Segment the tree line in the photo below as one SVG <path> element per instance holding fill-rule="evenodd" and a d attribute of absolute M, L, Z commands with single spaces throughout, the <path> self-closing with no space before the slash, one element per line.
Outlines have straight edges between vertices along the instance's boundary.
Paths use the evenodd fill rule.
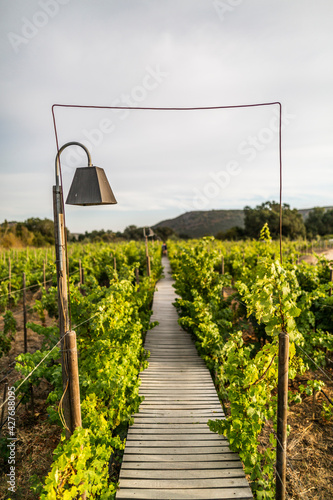
<path fill-rule="evenodd" d="M 326 209 L 322 207 L 316 207 L 312 209 L 304 220 L 302 216 L 297 209 L 291 209 L 288 204 L 283 204 L 282 209 L 282 235 L 292 240 L 303 238 L 313 239 L 319 236 L 328 236 L 333 235 L 333 209 Z M 280 203 L 267 201 L 253 208 L 246 206 L 244 209 L 244 227 L 234 227 L 225 232 L 219 232 L 216 237 L 223 240 L 235 240 L 249 238 L 253 238 L 257 239 L 264 224 L 268 224 L 271 235 L 273 239 L 278 239 L 280 232 Z"/>

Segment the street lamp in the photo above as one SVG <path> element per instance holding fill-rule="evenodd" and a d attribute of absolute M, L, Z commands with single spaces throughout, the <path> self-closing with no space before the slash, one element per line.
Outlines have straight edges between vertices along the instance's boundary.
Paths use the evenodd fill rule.
<path fill-rule="evenodd" d="M 62 356 L 63 402 L 63 415 L 67 439 L 74 432 L 75 428 L 82 425 L 81 417 L 76 336 L 75 332 L 71 330 L 71 322 L 69 310 L 68 289 L 68 265 L 67 242 L 65 231 L 65 218 L 62 186 L 60 182 L 61 178 L 61 171 L 59 158 L 64 149 L 70 146 L 79 146 L 87 153 L 88 167 L 77 168 L 68 195 L 66 204 L 89 206 L 94 205 L 115 204 L 117 203 L 103 169 L 92 165 L 89 151 L 84 145 L 78 142 L 68 142 L 58 150 L 55 161 L 55 170 L 56 184 L 53 188 L 54 222 L 56 257 L 59 321 Z"/>

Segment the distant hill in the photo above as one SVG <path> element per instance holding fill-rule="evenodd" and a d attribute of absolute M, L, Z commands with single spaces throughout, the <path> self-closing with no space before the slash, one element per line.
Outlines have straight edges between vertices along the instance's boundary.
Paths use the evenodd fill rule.
<path fill-rule="evenodd" d="M 211 210 L 209 211 L 193 211 L 185 213 L 175 218 L 162 221 L 155 225 L 154 228 L 163 227 L 169 227 L 175 231 L 178 235 L 187 235 L 194 238 L 211 235 L 215 235 L 220 231 L 225 232 L 235 226 L 244 227 L 244 214 L 243 210 Z M 299 211 L 305 221 L 312 208 L 308 209 L 300 209 Z M 326 210 L 333 209 L 333 207 L 324 207 Z"/>
<path fill-rule="evenodd" d="M 178 235 L 187 235 L 194 238 L 211 235 L 214 235 L 221 231 L 224 232 L 235 226 L 244 227 L 244 214 L 243 210 L 213 210 L 209 211 L 192 211 L 181 215 L 173 219 L 169 219 L 158 223 L 153 227 L 169 227 L 175 231 Z"/>

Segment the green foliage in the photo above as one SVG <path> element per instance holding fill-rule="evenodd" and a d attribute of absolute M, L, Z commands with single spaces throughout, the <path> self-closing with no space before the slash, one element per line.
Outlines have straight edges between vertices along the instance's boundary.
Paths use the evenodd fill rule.
<path fill-rule="evenodd" d="M 152 276 L 148 278 L 145 274 L 145 249 L 142 243 L 131 242 L 111 247 L 103 244 L 81 247 L 73 246 L 70 263 L 70 290 L 72 326 L 76 329 L 79 361 L 82 428 L 78 428 L 68 441 L 62 439 L 55 451 L 51 471 L 42 483 L 35 478 L 32 482 L 32 489 L 43 499 L 74 499 L 85 490 L 91 498 L 113 498 L 117 485 L 109 479 L 109 460 L 112 452 L 124 449 L 124 441 L 118 434 L 118 429 L 131 423 L 133 413 L 137 412 L 142 398 L 139 394 L 139 372 L 147 366 L 148 353 L 143 349 L 143 335 L 150 327 L 151 305 L 156 281 L 161 274 L 160 245 L 150 244 Z M 27 382 L 21 387 L 20 392 L 27 397 L 29 384 L 38 385 L 43 378 L 50 383 L 50 391 L 47 399 L 49 420 L 60 425 L 59 405 L 63 392 L 63 384 L 59 350 L 57 346 L 43 363 L 37 366 L 48 351 L 38 351 L 33 354 L 20 355 L 17 359 L 17 368 L 24 377 L 38 366 Z M 58 327 L 44 327 L 30 322 L 28 327 L 44 337 L 44 347 L 49 349 L 58 342 Z M 55 316 L 57 311 L 57 298 L 56 289 L 52 287 L 47 292 L 43 292 L 37 307 Z M 78 287 L 77 263 L 79 257 L 85 270 L 85 285 Z M 135 267 L 140 268 L 140 285 L 135 284 Z M 113 268 L 113 257 L 116 257 L 117 269 Z"/>
<path fill-rule="evenodd" d="M 247 206 L 244 209 L 245 219 L 244 217 L 245 231 L 246 235 L 252 238 L 258 238 L 261 229 L 265 223 L 267 223 L 273 238 L 278 238 L 280 230 L 279 225 L 280 211 L 280 207 L 279 203 L 273 202 L 266 202 L 254 208 Z M 297 209 L 291 209 L 288 204 L 283 204 L 282 210 L 283 214 L 282 221 L 282 232 L 284 236 L 294 239 L 301 237 L 305 237 L 306 232 L 303 220 Z"/>

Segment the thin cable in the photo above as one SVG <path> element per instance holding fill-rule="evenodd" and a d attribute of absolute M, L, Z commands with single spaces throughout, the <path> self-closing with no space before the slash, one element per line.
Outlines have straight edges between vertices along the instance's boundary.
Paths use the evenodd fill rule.
<path fill-rule="evenodd" d="M 298 348 L 302 350 L 302 351 L 314 364 L 328 379 L 329 380 L 333 383 L 333 379 L 315 362 L 306 352 L 300 345 L 296 344 L 295 344 Z"/>

